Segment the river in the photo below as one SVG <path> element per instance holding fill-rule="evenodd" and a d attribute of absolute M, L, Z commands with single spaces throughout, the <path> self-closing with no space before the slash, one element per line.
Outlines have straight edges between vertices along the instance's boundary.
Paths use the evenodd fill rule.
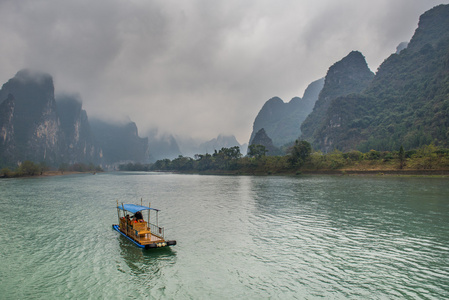
<path fill-rule="evenodd" d="M 317 298 L 346 299 L 449 299 L 449 182 L 447 178 L 366 176 L 210 176 L 150 173 L 131 173 L 117 172 L 49 177 L 0 180 L 0 299 L 313 299 Z M 178 242 L 174 247 L 143 251 L 111 228 L 117 221 L 116 201 L 139 204 L 142 197 L 144 204 L 160 209 L 159 224 L 165 228 L 165 236 Z"/>

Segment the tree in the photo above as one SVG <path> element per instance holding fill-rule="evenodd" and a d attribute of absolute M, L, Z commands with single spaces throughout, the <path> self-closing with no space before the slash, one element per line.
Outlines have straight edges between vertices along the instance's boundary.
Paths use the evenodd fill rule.
<path fill-rule="evenodd" d="M 40 172 L 40 170 L 39 166 L 32 162 L 27 160 L 28 161 L 25 161 L 20 165 L 18 169 L 18 173 L 21 175 L 28 176 L 33 176 L 38 173 Z"/>
<path fill-rule="evenodd" d="M 296 140 L 295 145 L 290 148 L 290 154 L 289 161 L 291 166 L 300 168 L 305 162 L 306 160 L 310 155 L 312 151 L 312 148 L 309 142 L 303 140 L 303 141 Z"/>
<path fill-rule="evenodd" d="M 230 159 L 239 159 L 242 155 L 240 152 L 240 148 L 239 146 L 235 146 L 230 148 L 225 148 L 223 147 L 220 151 L 224 152 L 225 156 L 226 157 Z"/>
<path fill-rule="evenodd" d="M 204 155 L 200 154 L 196 154 L 195 157 L 197 157 L 198 164 L 198 168 L 201 172 L 202 171 L 214 168 L 213 167 L 213 164 L 212 155 L 207 153 Z"/>
<path fill-rule="evenodd" d="M 179 155 L 178 158 L 172 160 L 171 164 L 171 168 L 174 170 L 191 170 L 193 167 L 193 159 L 189 157 L 185 157 L 181 155 Z"/>
<path fill-rule="evenodd" d="M 0 171 L 0 177 L 6 178 L 10 177 L 12 173 L 10 169 L 8 168 L 2 168 Z"/>
<path fill-rule="evenodd" d="M 402 169 L 403 169 L 403 168 L 405 164 L 405 154 L 403 146 L 401 145 L 399 152 L 399 159 L 400 163 L 399 168 Z"/>
<path fill-rule="evenodd" d="M 261 158 L 261 157 L 265 156 L 268 151 L 265 146 L 258 144 L 253 144 L 249 146 L 248 151 L 248 156 L 250 157 L 254 157 L 257 159 Z"/>
<path fill-rule="evenodd" d="M 66 163 L 61 163 L 59 166 L 58 171 L 60 171 L 62 175 L 63 174 L 64 174 L 65 171 L 68 171 L 69 167 L 70 166 Z"/>
<path fill-rule="evenodd" d="M 43 162 L 40 162 L 38 166 L 40 174 L 40 175 L 44 174 L 42 173 L 45 172 L 49 170 L 50 169 L 48 165 L 47 166 L 46 162 L 42 161 Z"/>
<path fill-rule="evenodd" d="M 171 163 L 170 159 L 166 159 L 168 158 L 161 160 L 157 160 L 151 167 L 150 169 L 153 170 L 169 170 L 171 165 Z"/>

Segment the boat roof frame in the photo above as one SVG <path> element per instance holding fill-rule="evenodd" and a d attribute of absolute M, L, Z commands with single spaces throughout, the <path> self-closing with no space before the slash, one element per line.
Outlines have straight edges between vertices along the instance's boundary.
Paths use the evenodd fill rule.
<path fill-rule="evenodd" d="M 134 214 L 137 212 L 147 210 L 153 210 L 157 212 L 161 211 L 160 210 L 155 208 L 152 208 L 147 206 L 132 204 L 122 204 L 117 206 L 117 209 L 130 212 Z"/>

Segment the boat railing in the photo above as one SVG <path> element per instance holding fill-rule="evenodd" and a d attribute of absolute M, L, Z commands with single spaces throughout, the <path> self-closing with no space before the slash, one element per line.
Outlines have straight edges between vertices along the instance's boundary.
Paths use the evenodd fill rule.
<path fill-rule="evenodd" d="M 162 238 L 164 238 L 164 228 L 151 223 L 149 223 L 149 227 L 151 231 L 152 234 L 158 236 Z"/>

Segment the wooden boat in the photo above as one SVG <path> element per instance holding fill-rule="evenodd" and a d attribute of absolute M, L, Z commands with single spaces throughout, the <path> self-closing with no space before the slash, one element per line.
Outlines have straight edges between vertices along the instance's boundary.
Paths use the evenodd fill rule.
<path fill-rule="evenodd" d="M 176 240 L 166 240 L 164 236 L 164 228 L 158 226 L 158 214 L 160 210 L 145 206 L 133 204 L 123 204 L 119 205 L 117 200 L 117 211 L 119 224 L 112 225 L 113 229 L 117 231 L 126 237 L 138 246 L 138 247 L 147 249 L 171 246 L 176 245 Z M 156 211 L 156 224 L 151 224 L 150 221 L 151 211 Z M 143 216 L 142 212 L 147 212 L 147 221 Z"/>

